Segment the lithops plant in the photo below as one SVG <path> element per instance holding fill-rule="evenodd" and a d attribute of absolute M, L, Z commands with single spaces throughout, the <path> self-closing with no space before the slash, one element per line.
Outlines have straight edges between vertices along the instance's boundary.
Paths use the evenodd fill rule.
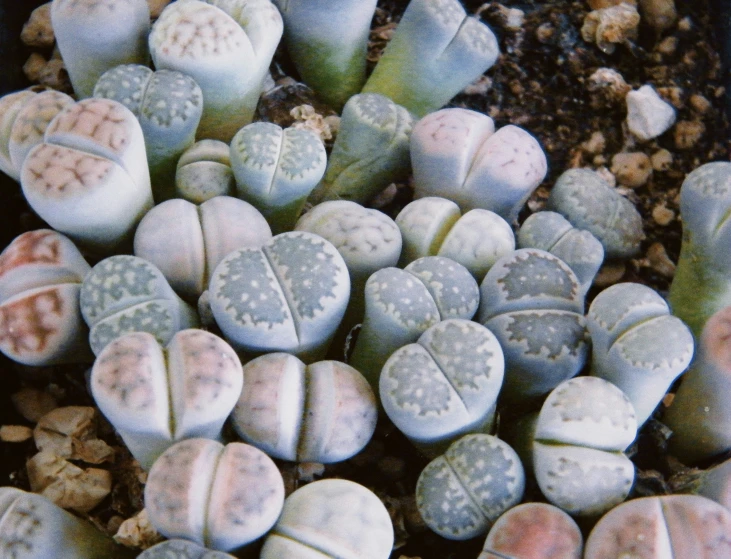
<path fill-rule="evenodd" d="M 230 162 L 236 181 L 238 196 L 257 207 L 267 219 L 275 233 L 292 230 L 310 194 L 325 173 L 327 162 L 325 147 L 318 134 L 308 129 L 285 128 L 268 122 L 256 122 L 243 127 L 233 138 L 230 145 Z"/>
<path fill-rule="evenodd" d="M 477 319 L 497 336 L 505 355 L 506 371 L 502 397 L 513 402 L 546 394 L 561 382 L 578 374 L 587 359 L 589 347 L 589 337 L 584 316 L 584 296 L 577 277 L 568 265 L 554 255 L 538 249 L 519 249 L 499 259 L 485 276 L 480 286 L 480 305 Z"/>
<path fill-rule="evenodd" d="M 412 0 L 407 7 L 394 35 L 371 75 L 363 88 L 363 93 L 379 93 L 387 96 L 419 117 L 439 109 L 494 64 L 499 54 L 497 39 L 491 30 L 478 19 L 467 15 L 459 0 Z"/>
<path fill-rule="evenodd" d="M 182 538 L 214 550 L 227 552 L 239 549 L 265 534 L 278 519 L 284 502 L 284 485 L 282 477 L 273 461 L 263 452 L 248 444 L 235 442 L 225 445 L 210 439 L 194 438 L 181 441 L 168 448 L 155 462 L 149 472 L 144 494 L 146 508 L 150 522 L 157 531 L 169 538 Z"/>
<path fill-rule="evenodd" d="M 241 127 L 251 122 L 274 51 L 282 36 L 283 26 L 281 15 L 269 1 L 250 2 L 185 0 L 171 3 L 163 11 L 153 26 L 149 37 L 150 51 L 156 68 L 176 70 L 191 76 L 202 89 L 204 101 L 203 112 L 197 133 L 197 139 L 210 138 L 228 142 Z"/>
<path fill-rule="evenodd" d="M 337 559 L 341 557 L 351 557 L 361 559 L 388 559 L 391 554 L 394 540 L 394 531 L 389 514 L 381 499 L 367 488 L 352 481 L 332 478 L 309 483 L 287 497 L 280 518 L 266 538 L 259 559 L 280 559 L 284 557 L 322 559 Z"/>
<path fill-rule="evenodd" d="M 591 232 L 603 245 L 606 257 L 611 258 L 624 258 L 635 256 L 639 251 L 641 242 L 644 238 L 641 216 L 631 201 L 623 197 L 597 173 L 589 169 L 569 169 L 558 178 L 551 191 L 546 208 L 561 214 L 575 227 Z"/>
<path fill-rule="evenodd" d="M 163 452 L 179 440 L 198 437 L 220 439 L 222 427 L 237 401 L 243 385 L 241 364 L 235 352 L 226 342 L 214 334 L 199 329 L 186 329 L 176 333 L 164 349 L 151 334 L 144 332 L 132 332 L 115 339 L 100 352 L 91 370 L 90 384 L 91 392 L 100 410 L 115 428 L 143 469 L 148 470 Z"/>
<path fill-rule="evenodd" d="M 376 426 L 377 408 L 375 395 L 365 378 L 353 367 L 337 361 L 321 361 L 307 365 L 294 356 L 284 353 L 270 353 L 252 360 L 243 367 L 244 387 L 231 417 L 233 426 L 242 439 L 276 458 L 301 462 L 333 463 L 347 459 L 361 451 L 371 438 Z"/>
<path fill-rule="evenodd" d="M 410 150 L 414 181 L 415 198 L 434 196 L 447 198 L 458 204 L 462 211 L 480 208 L 493 211 L 512 224 L 528 198 L 548 173 L 546 156 L 535 138 L 522 128 L 512 125 L 505 126 L 496 131 L 492 119 L 484 114 L 460 108 L 447 108 L 427 115 L 415 124 L 411 135 Z"/>
<path fill-rule="evenodd" d="M 94 97 L 113 99 L 123 104 L 130 109 L 140 122 L 144 137 L 154 196 L 157 203 L 173 197 L 176 165 L 182 153 L 194 143 L 196 131 L 201 118 L 203 107 L 203 96 L 200 88 L 193 78 L 180 72 L 162 69 L 154 72 L 146 66 L 135 64 L 115 66 L 104 73 L 96 83 L 93 92 Z"/>
<path fill-rule="evenodd" d="M 582 559 L 583 537 L 577 523 L 566 513 L 557 507 L 546 503 L 531 502 L 520 504 L 511 508 L 504 513 L 494 522 L 485 540 L 482 551 L 477 559 Z"/>
<path fill-rule="evenodd" d="M 153 202 L 143 134 L 139 123 L 131 111 L 116 101 L 104 99 L 87 99 L 65 107 L 55 116 L 46 129 L 43 142 L 32 148 L 26 158 L 20 174 L 22 190 L 30 206 L 51 226 L 94 252 L 107 255 L 130 243 L 134 229 L 146 211 L 152 207 Z"/>
<path fill-rule="evenodd" d="M 601 243 L 590 231 L 575 228 L 560 213 L 548 211 L 539 211 L 529 216 L 522 224 L 517 235 L 517 247 L 522 248 L 536 248 L 550 252 L 568 264 L 575 273 L 581 284 L 583 293 L 586 294 L 604 260 L 604 249 Z"/>
<path fill-rule="evenodd" d="M 346 310 L 350 292 L 350 282 L 346 264 L 334 246 L 328 241 L 312 233 L 299 231 L 280 233 L 259 249 L 240 249 L 231 253 L 221 261 L 212 274 L 209 286 L 211 311 L 223 333 L 236 349 L 251 353 L 283 351 L 295 354 L 306 362 L 311 362 L 322 358 Z"/>
<path fill-rule="evenodd" d="M 369 33 L 376 6 L 376 0 L 329 0 L 325 2 L 314 2 L 306 0 L 274 0 L 280 10 L 285 24 L 285 35 L 288 51 L 299 74 L 304 82 L 314 89 L 318 96 L 339 111 L 347 100 L 360 91 L 366 79 L 366 59 Z"/>
<path fill-rule="evenodd" d="M 162 344 L 166 345 L 177 331 L 197 327 L 199 323 L 197 312 L 174 292 L 161 272 L 154 265 L 139 257 L 127 255 L 118 255 L 104 259 L 94 266 L 83 281 L 80 294 L 80 306 L 82 315 L 90 329 L 89 341 L 92 349 L 97 356 L 108 343 L 126 333 L 133 332 L 149 332 Z"/>
<path fill-rule="evenodd" d="M 94 526 L 59 507 L 44 497 L 12 487 L 0 487 L 0 556 L 16 559 L 37 559 L 41 557 L 52 557 L 56 559 L 98 559 L 102 557 L 110 559 L 131 559 L 136 555 L 133 551 L 116 544 L 113 540 Z"/>
<path fill-rule="evenodd" d="M 586 318 L 592 344 L 592 359 L 591 374 L 608 380 L 617 386 L 628 396 L 634 406 L 640 426 L 648 419 L 667 392 L 671 385 L 689 366 L 694 354 L 694 344 L 693 335 L 683 321 L 672 315 L 664 299 L 652 289 L 644 285 L 635 283 L 620 283 L 609 287 L 598 294 L 590 305 Z"/>
<path fill-rule="evenodd" d="M 702 496 L 713 500 L 731 511 L 731 457 L 722 462 L 704 470 L 698 469 L 680 475 L 680 480 L 671 481 L 673 488 L 673 493 L 690 493 Z"/>
<path fill-rule="evenodd" d="M 185 151 L 178 160 L 175 178 L 175 191 L 177 196 L 196 204 L 200 204 L 216 196 L 233 196 L 236 192 L 236 183 L 230 163 L 230 148 L 228 144 L 219 140 L 204 139 L 197 142 Z"/>
<path fill-rule="evenodd" d="M 28 90 L 21 90 L 3 95 L 0 99 L 0 171 L 19 182 L 19 170 L 15 168 L 10 156 L 8 144 L 13 125 L 16 118 L 23 105 L 35 96 L 35 92 Z"/>
<path fill-rule="evenodd" d="M 51 7 L 51 18 L 57 45 L 61 53 L 75 93 L 79 99 L 92 96 L 94 86 L 102 74 L 109 69 L 120 64 L 133 63 L 146 65 L 150 58 L 147 40 L 150 29 L 150 10 L 146 0 L 53 0 Z"/>
<path fill-rule="evenodd" d="M 486 434 L 470 434 L 464 436 L 452 444 L 444 454 L 431 461 L 420 474 L 416 488 L 416 504 L 422 518 L 431 529 L 442 537 L 453 540 L 465 540 L 485 534 L 493 522 L 504 512 L 521 501 L 525 487 L 525 475 L 523 467 L 516 453 L 508 444 L 494 436 Z"/>
<path fill-rule="evenodd" d="M 731 406 L 728 401 L 728 395 L 731 388 L 731 345 L 728 340 L 731 329 L 731 307 L 725 307 L 714 314 L 706 323 L 701 336 L 695 361 L 683 378 L 670 407 L 665 413 L 662 420 L 673 430 L 669 448 L 672 454 L 687 463 L 694 463 L 722 453 L 731 448 Z M 668 353 L 675 349 L 671 343 L 666 342 L 659 348 Z"/>
<path fill-rule="evenodd" d="M 134 254 L 152 263 L 161 271 L 174 290 L 186 300 L 195 301 L 207 287 L 211 273 L 226 255 L 239 248 L 259 248 L 273 237 L 269 225 L 259 211 L 247 202 L 228 196 L 216 196 L 199 205 L 180 199 L 167 200 L 151 209 L 141 221 L 135 233 L 134 242 Z"/>
<path fill-rule="evenodd" d="M 681 187 L 680 196 L 680 210 L 683 223 L 683 240 L 677 266 L 669 294 L 669 302 L 674 314 L 687 323 L 696 337 L 700 337 L 704 324 L 714 313 L 731 304 L 731 283 L 728 278 L 731 267 L 731 255 L 728 250 L 730 231 L 728 213 L 731 203 L 731 163 L 720 161 L 702 165 L 687 175 Z"/>
<path fill-rule="evenodd" d="M 493 431 L 497 400 L 504 374 L 504 360 L 502 351 L 496 338 L 487 328 L 466 319 L 448 319 L 435 324 L 423 333 L 415 343 L 402 346 L 389 357 L 382 369 L 379 380 L 380 400 L 387 415 L 401 432 L 424 453 L 433 457 L 444 451 L 449 444 L 465 433 Z"/>
<path fill-rule="evenodd" d="M 81 284 L 90 267 L 74 244 L 66 237 L 52 230 L 43 229 L 24 233 L 14 239 L 0 255 L 0 351 L 12 360 L 28 365 L 49 365 L 71 362 L 90 362 L 93 358 L 89 351 L 88 340 L 88 330 L 79 312 L 79 297 Z"/>
<path fill-rule="evenodd" d="M 152 546 L 141 553 L 136 559 L 237 559 L 232 555 L 219 551 L 210 550 L 191 541 L 177 538 L 164 541 Z"/>
<path fill-rule="evenodd" d="M 731 556 L 731 541 L 728 536 L 731 531 L 731 512 L 715 502 L 700 496 L 690 495 L 665 495 L 639 498 L 623 503 L 604 515 L 594 527 L 587 538 L 583 559 L 614 559 L 620 557 L 631 557 L 641 559 L 682 559 L 694 557 L 713 559 L 721 559 Z"/>
<path fill-rule="evenodd" d="M 327 200 L 342 199 L 365 204 L 390 184 L 407 178 L 410 169 L 409 140 L 414 119 L 409 112 L 386 97 L 378 94 L 359 94 L 350 98 L 343 108 L 338 135 L 329 158 L 324 178 L 312 193 L 311 201 L 315 203 Z"/>
<path fill-rule="evenodd" d="M 404 266 L 420 257 L 437 255 L 449 258 L 465 266 L 478 281 L 482 280 L 487 272 L 498 259 L 513 252 L 515 248 L 515 236 L 509 224 L 501 217 L 490 210 L 478 209 L 471 210 L 462 215 L 456 203 L 445 198 L 437 197 L 427 197 L 409 202 L 394 219 L 402 233 L 403 247 L 399 265 Z"/>

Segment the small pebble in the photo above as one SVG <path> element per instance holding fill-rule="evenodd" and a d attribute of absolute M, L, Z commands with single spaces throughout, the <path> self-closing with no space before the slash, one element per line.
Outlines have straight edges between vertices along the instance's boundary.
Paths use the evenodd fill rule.
<path fill-rule="evenodd" d="M 591 94 L 591 103 L 594 108 L 610 107 L 623 101 L 632 88 L 626 82 L 621 74 L 615 70 L 608 68 L 598 68 L 588 79 L 587 84 L 587 88 Z"/>
<path fill-rule="evenodd" d="M 581 148 L 586 152 L 593 155 L 600 154 L 605 150 L 606 146 L 606 139 L 601 131 L 594 131 L 589 139 L 581 144 Z"/>
<path fill-rule="evenodd" d="M 28 58 L 23 66 L 23 72 L 30 82 L 35 83 L 39 82 L 47 63 L 46 59 L 39 53 L 33 52 Z"/>
<path fill-rule="evenodd" d="M 641 141 L 648 141 L 661 135 L 673 125 L 676 117 L 675 110 L 670 104 L 662 100 L 654 88 L 649 85 L 644 85 L 637 90 L 631 91 L 626 95 L 627 113 L 627 124 L 631 133 Z"/>
<path fill-rule="evenodd" d="M 679 149 L 684 150 L 693 148 L 701 138 L 705 132 L 705 125 L 699 121 L 679 121 L 675 128 L 674 139 L 676 148 Z"/>
<path fill-rule="evenodd" d="M 58 406 L 56 399 L 51 395 L 42 391 L 30 388 L 25 388 L 11 395 L 11 400 L 16 410 L 27 420 L 33 423 L 37 423 L 39 419 Z"/>
<path fill-rule="evenodd" d="M 622 3 L 626 3 L 635 6 L 637 5 L 637 0 L 588 0 L 587 2 L 589 6 L 592 10 L 597 10 L 602 9 L 613 6 L 616 6 Z"/>
<path fill-rule="evenodd" d="M 660 226 L 666 226 L 670 224 L 675 218 L 675 212 L 666 207 L 663 202 L 653 208 L 652 213 L 653 220 Z"/>
<path fill-rule="evenodd" d="M 676 266 L 669 257 L 664 246 L 658 242 L 654 242 L 648 249 L 646 255 L 650 268 L 661 275 L 668 278 L 672 278 L 675 272 Z"/>
<path fill-rule="evenodd" d="M 711 103 L 707 98 L 700 94 L 692 94 L 689 100 L 689 103 L 692 109 L 698 113 L 703 115 L 709 112 L 711 108 Z"/>
<path fill-rule="evenodd" d="M 51 21 L 50 12 L 51 2 L 47 2 L 33 10 L 28 20 L 24 25 L 20 37 L 21 41 L 26 45 L 41 48 L 47 48 L 53 46 L 55 41 L 55 37 Z"/>
<path fill-rule="evenodd" d="M 613 53 L 617 44 L 637 38 L 640 16 L 635 6 L 625 3 L 616 5 L 589 12 L 586 16 L 581 30 L 582 38 L 587 42 L 595 42 L 598 48 L 608 54 Z"/>
<path fill-rule="evenodd" d="M 678 38 L 674 36 L 668 36 L 658 43 L 656 47 L 655 46 L 656 51 L 664 55 L 671 55 L 675 53 L 677 49 L 678 45 Z"/>
<path fill-rule="evenodd" d="M 651 155 L 650 159 L 654 170 L 659 172 L 663 171 L 667 171 L 671 167 L 673 160 L 673 156 L 671 152 L 666 149 L 662 148 Z"/>
<path fill-rule="evenodd" d="M 27 426 L 15 425 L 2 425 L 0 428 L 0 441 L 12 443 L 24 442 L 33 437 L 33 430 Z"/>
<path fill-rule="evenodd" d="M 677 20 L 677 11 L 675 5 L 674 0 L 639 0 L 639 5 L 643 20 L 659 32 L 663 31 L 672 27 Z"/>
<path fill-rule="evenodd" d="M 667 101 L 677 109 L 682 108 L 684 104 L 683 99 L 683 89 L 675 86 L 669 87 L 658 87 L 657 92 L 663 100 Z"/>
<path fill-rule="evenodd" d="M 601 267 L 594 280 L 594 285 L 600 288 L 605 288 L 615 284 L 621 281 L 626 271 L 626 266 L 624 262 L 618 261 L 608 261 Z"/>
<path fill-rule="evenodd" d="M 555 33 L 555 27 L 551 23 L 545 22 L 536 27 L 536 38 L 540 43 L 545 44 L 549 43 L 553 37 Z"/>
<path fill-rule="evenodd" d="M 613 156 L 612 161 L 611 171 L 615 176 L 619 184 L 631 188 L 637 188 L 646 184 L 652 175 L 652 167 L 650 159 L 645 153 L 639 152 L 633 152 L 631 153 L 619 153 Z"/>

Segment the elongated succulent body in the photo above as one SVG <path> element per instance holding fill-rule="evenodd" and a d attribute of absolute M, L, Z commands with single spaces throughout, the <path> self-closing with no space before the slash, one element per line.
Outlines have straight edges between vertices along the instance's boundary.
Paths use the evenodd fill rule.
<path fill-rule="evenodd" d="M 200 204 L 216 196 L 234 196 L 236 191 L 236 184 L 230 161 L 230 149 L 228 144 L 219 140 L 204 139 L 197 142 L 185 151 L 178 160 L 175 178 L 175 191 L 177 196 L 196 204 Z"/>

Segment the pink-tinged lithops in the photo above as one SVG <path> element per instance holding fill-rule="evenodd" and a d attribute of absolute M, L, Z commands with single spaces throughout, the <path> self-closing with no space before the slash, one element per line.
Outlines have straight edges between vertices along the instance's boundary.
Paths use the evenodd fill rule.
<path fill-rule="evenodd" d="M 270 2 L 242 2 L 219 0 L 208 3 L 197 0 L 186 0 L 171 3 L 163 11 L 153 26 L 149 37 L 150 51 L 156 68 L 176 70 L 191 76 L 201 88 L 204 100 L 203 113 L 197 133 L 197 139 L 210 138 L 228 142 L 241 127 L 251 122 L 274 51 L 282 35 L 283 26 L 280 14 Z"/>
<path fill-rule="evenodd" d="M 273 457 L 291 461 L 329 463 L 345 460 L 361 451 L 373 434 L 377 418 L 376 398 L 369 384 L 359 372 L 348 365 L 335 361 L 322 361 L 307 365 L 294 356 L 284 353 L 270 353 L 254 359 L 244 366 L 244 387 L 232 415 L 233 426 L 243 439 Z"/>
<path fill-rule="evenodd" d="M 216 196 L 233 196 L 236 191 L 235 179 L 230 164 L 230 148 L 227 143 L 217 140 L 205 139 L 197 142 L 185 151 L 178 160 L 175 178 L 175 191 L 177 196 L 196 204 L 200 204 Z"/>
<path fill-rule="evenodd" d="M 399 264 L 403 266 L 420 257 L 437 255 L 449 258 L 465 266 L 479 282 L 498 259 L 513 252 L 515 248 L 515 236 L 509 224 L 501 217 L 492 211 L 481 209 L 471 210 L 462 215 L 457 204 L 445 198 L 435 197 L 427 197 L 410 202 L 397 216 L 395 221 L 402 233 L 403 247 Z"/>
<path fill-rule="evenodd" d="M 639 559 L 687 559 L 691 558 L 720 559 L 731 557 L 731 512 L 715 502 L 700 496 L 688 495 L 667 495 L 639 498 L 621 504 L 603 516 L 588 535 L 583 559 L 614 559 L 628 557 Z"/>
<path fill-rule="evenodd" d="M 128 63 L 147 64 L 150 60 L 147 38 L 150 31 L 150 10 L 146 0 L 53 0 L 51 7 L 51 18 L 57 45 L 61 53 L 75 93 L 78 99 L 92 96 L 94 86 L 103 73 L 114 66 Z"/>
<path fill-rule="evenodd" d="M 235 442 L 224 445 L 211 439 L 195 438 L 181 441 L 168 448 L 155 462 L 149 472 L 144 495 L 146 508 L 150 522 L 155 529 L 168 538 L 182 538 L 214 550 L 226 552 L 236 550 L 264 535 L 275 523 L 281 512 L 284 500 L 284 482 L 274 462 L 264 453 L 251 445 Z"/>
<path fill-rule="evenodd" d="M 93 267 L 82 283 L 80 298 L 81 313 L 90 329 L 89 341 L 92 349 L 97 356 L 107 344 L 124 334 L 131 332 L 149 332 L 162 344 L 166 345 L 179 330 L 198 327 L 199 319 L 196 310 L 186 303 L 174 292 L 161 272 L 153 265 L 142 258 L 126 255 L 117 255 L 103 260 Z"/>
<path fill-rule="evenodd" d="M 386 413 L 398 429 L 427 455 L 435 456 L 461 435 L 472 432 L 490 432 L 494 426 L 496 404 L 504 373 L 504 361 L 502 351 L 496 337 L 486 328 L 469 320 L 459 319 L 442 320 L 424 332 L 415 343 L 404 346 L 395 351 L 386 362 L 381 372 L 379 381 L 380 399 Z"/>
<path fill-rule="evenodd" d="M 277 235 L 259 249 L 242 249 L 232 252 L 221 261 L 212 274 L 209 287 L 211 309 L 216 322 L 232 345 L 237 349 L 252 353 L 283 351 L 292 353 L 308 362 L 322 358 L 346 310 L 350 292 L 350 280 L 345 262 L 335 247 L 328 241 L 317 235 L 306 232 L 287 232 Z"/>
<path fill-rule="evenodd" d="M 46 129 L 43 142 L 31 149 L 24 162 L 21 172 L 21 186 L 28 203 L 49 225 L 96 252 L 108 254 L 130 242 L 135 227 L 144 214 L 153 204 L 144 139 L 139 123 L 131 111 L 116 101 L 104 99 L 87 99 L 65 107 L 55 116 Z"/>
<path fill-rule="evenodd" d="M 23 90 L 3 95 L 0 99 L 0 171 L 19 182 L 19 169 L 16 168 L 11 159 L 8 144 L 14 122 L 23 105 L 31 99 L 37 94 L 30 90 Z"/>
<path fill-rule="evenodd" d="M 486 275 L 480 286 L 480 306 L 477 319 L 496 335 L 505 353 L 506 373 L 502 397 L 515 401 L 540 396 L 547 393 L 561 382 L 576 375 L 582 368 L 588 356 L 589 338 L 583 314 L 584 301 L 583 292 L 576 276 L 569 266 L 554 255 L 538 249 L 519 249 L 497 261 Z"/>
<path fill-rule="evenodd" d="M 560 213 L 575 227 L 591 232 L 603 245 L 607 258 L 624 258 L 635 256 L 639 251 L 641 242 L 644 238 L 641 216 L 631 201 L 623 197 L 596 172 L 589 169 L 569 169 L 558 178 L 551 191 L 547 204 L 547 209 Z"/>
<path fill-rule="evenodd" d="M 548 503 L 532 502 L 518 505 L 508 510 L 499 517 L 491 527 L 484 544 L 482 552 L 477 559 L 582 559 L 583 537 L 577 524 L 569 515 L 560 509 Z"/>
<path fill-rule="evenodd" d="M 618 283 L 604 290 L 592 301 L 587 316 L 587 325 L 592 341 L 592 363 L 591 374 L 608 380 L 620 388 L 630 399 L 636 411 L 640 426 L 648 419 L 677 377 L 681 375 L 689 365 L 694 353 L 694 342 L 692 333 L 680 319 L 672 315 L 664 299 L 651 288 L 638 283 Z"/>
<path fill-rule="evenodd" d="M 345 479 L 326 479 L 307 484 L 292 493 L 286 500 L 280 518 L 266 539 L 259 559 L 305 558 L 310 559 L 337 559 L 345 557 L 355 559 L 388 559 L 391 554 L 394 540 L 394 532 L 389 513 L 379 497 L 363 486 Z"/>
<path fill-rule="evenodd" d="M 257 207 L 267 219 L 276 233 L 292 230 L 309 195 L 324 175 L 327 162 L 325 147 L 318 134 L 310 130 L 291 128 L 282 129 L 279 125 L 267 122 L 257 122 L 245 126 L 235 134 L 231 142 L 230 160 L 237 186 L 237 196 Z"/>
<path fill-rule="evenodd" d="M 508 509 L 518 504 L 522 499 L 525 487 L 525 476 L 523 467 L 517 454 L 508 444 L 494 436 L 483 434 L 468 434 L 451 444 L 445 453 L 431 461 L 420 474 L 416 488 L 416 503 L 420 514 L 428 526 L 442 537 L 453 540 L 465 540 L 485 534 L 494 521 Z"/>
<path fill-rule="evenodd" d="M 79 311 L 79 295 L 82 282 L 90 267 L 74 244 L 66 237 L 52 230 L 42 229 L 25 233 L 15 238 L 0 255 L 0 351 L 13 360 L 28 365 L 48 365 L 70 362 L 85 362 L 93 359 L 88 347 L 88 330 Z"/>
<path fill-rule="evenodd" d="M 134 255 L 147 260 L 159 268 L 175 291 L 187 300 L 196 300 L 207 287 L 211 273 L 226 255 L 239 248 L 259 248 L 273 237 L 268 223 L 258 210 L 245 201 L 227 196 L 217 196 L 197 206 L 190 202 L 180 199 L 167 200 L 151 209 L 141 221 L 135 233 L 134 242 Z"/>
<path fill-rule="evenodd" d="M 726 307 L 713 314 L 706 324 L 701 335 L 696 358 L 691 367 L 684 376 L 672 402 L 662 419 L 674 432 L 670 440 L 670 452 L 686 463 L 694 463 L 722 453 L 731 448 L 731 408 L 728 397 L 731 386 L 731 344 L 728 339 L 731 332 L 731 307 Z M 678 349 L 663 336 L 664 344 L 657 350 L 671 356 Z"/>
<path fill-rule="evenodd" d="M 59 559 L 131 559 L 136 555 L 133 551 L 118 545 L 94 526 L 59 507 L 44 497 L 12 487 L 0 487 L 0 557 L 17 559 L 38 559 L 44 557 Z"/>
<path fill-rule="evenodd" d="M 99 354 L 92 367 L 90 385 L 92 394 L 101 411 L 116 429 L 133 455 L 144 469 L 149 469 L 156 458 L 178 440 L 197 437 L 219 439 L 222 427 L 237 401 L 243 385 L 241 364 L 235 352 L 224 340 L 206 331 L 195 329 L 187 329 L 176 333 L 164 349 L 150 333 L 134 332 L 126 334 L 109 343 Z"/>
<path fill-rule="evenodd" d="M 400 21 L 395 34 L 363 88 L 363 92 L 379 93 L 387 96 L 416 115 L 421 117 L 442 107 L 453 97 L 493 65 L 499 56 L 499 49 L 496 37 L 491 30 L 476 17 L 468 16 L 459 0 L 412 0 Z"/>
<path fill-rule="evenodd" d="M 512 223 L 527 200 L 548 173 L 546 156 L 535 138 L 518 126 L 508 125 L 495 131 L 492 119 L 480 113 L 460 108 L 448 108 L 429 114 L 414 125 L 410 146 L 416 198 L 432 196 L 447 198 L 456 202 L 463 211 L 479 208 L 492 211 Z"/>
<path fill-rule="evenodd" d="M 548 211 L 539 211 L 529 216 L 522 224 L 517 235 L 517 244 L 519 248 L 537 248 L 551 253 L 558 257 L 569 265 L 575 273 L 581 284 L 583 293 L 586 294 L 604 260 L 604 249 L 601 243 L 590 231 L 575 228 L 560 213 Z"/>
<path fill-rule="evenodd" d="M 163 69 L 154 72 L 145 65 L 127 64 L 114 67 L 104 73 L 94 87 L 93 97 L 112 99 L 126 105 L 139 120 L 144 135 L 154 197 L 157 204 L 174 196 L 174 181 L 177 162 L 182 153 L 194 143 L 196 131 L 201 118 L 203 107 L 203 96 L 200 88 L 193 78 L 180 72 Z"/>
<path fill-rule="evenodd" d="M 201 546 L 191 541 L 176 538 L 159 543 L 147 549 L 135 558 L 138 559 L 236 559 L 234 556 L 224 552 L 211 550 Z"/>

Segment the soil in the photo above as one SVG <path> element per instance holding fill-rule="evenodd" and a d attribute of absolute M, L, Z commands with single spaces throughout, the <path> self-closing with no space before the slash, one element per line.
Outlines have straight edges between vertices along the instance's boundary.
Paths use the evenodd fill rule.
<path fill-rule="evenodd" d="M 520 219 L 542 208 L 555 179 L 569 167 L 588 167 L 609 173 L 615 153 L 640 152 L 650 157 L 670 154 L 670 162 L 657 166 L 647 184 L 633 188 L 618 183 L 619 191 L 634 203 L 643 217 L 645 236 L 639 258 L 605 264 L 588 301 L 602 288 L 622 280 L 647 284 L 665 295 L 680 248 L 681 225 L 678 208 L 678 191 L 685 175 L 703 162 L 729 159 L 731 147 L 718 42 L 714 35 L 714 12 L 707 1 L 677 2 L 678 23 L 661 32 L 642 22 L 636 38 L 619 44 L 611 55 L 582 39 L 581 28 L 589 7 L 585 1 L 552 0 L 488 2 L 463 1 L 467 12 L 476 13 L 498 34 L 502 54 L 481 85 L 456 97 L 450 104 L 490 114 L 498 127 L 515 123 L 539 139 L 549 160 L 549 174 L 527 205 Z M 376 491 L 392 514 L 397 537 L 392 559 L 441 559 L 478 557 L 483 539 L 455 543 L 435 535 L 422 524 L 414 505 L 415 480 L 427 462 L 387 421 L 382 420 L 372 441 L 361 454 L 345 462 L 320 468 L 316 465 L 301 467 L 279 462 L 289 491 L 312 478 L 337 476 L 352 479 Z M 85 385 L 84 369 L 77 366 L 28 368 L 1 357 L 0 425 L 32 425 L 11 404 L 10 395 L 27 386 L 53 395 L 59 405 L 94 405 Z M 637 144 L 625 129 L 626 104 L 593 88 L 591 77 L 599 67 L 616 70 L 633 90 L 650 83 L 677 109 L 677 125 L 655 140 Z M 137 468 L 111 427 L 99 418 L 100 437 L 117 449 L 116 461 L 98 466 L 112 471 L 113 493 L 85 516 L 112 535 L 121 521 L 142 509 L 142 486 Z M 645 426 L 629 453 L 639 472 L 631 497 L 668 493 L 673 489 L 673 480 L 687 470 L 664 451 L 669 431 L 661 424 L 662 406 Z M 3 246 L 19 233 L 44 226 L 24 202 L 17 184 L 3 180 L 5 214 L 0 233 Z M 20 443 L 0 443 L 0 484 L 29 488 L 25 462 L 37 451 L 31 440 Z M 322 114 L 334 114 L 301 85 L 289 85 L 260 107 L 259 116 L 289 125 L 289 108 L 311 102 Z M 407 4 L 406 0 L 380 0 L 373 24 L 369 58 L 372 68 Z M 412 198 L 409 184 L 400 184 L 377 202 L 392 217 Z M 274 77 L 297 76 L 281 47 L 273 68 Z M 507 28 L 506 9 L 520 8 L 526 17 L 518 29 Z M 525 500 L 543 500 L 537 488 L 529 483 Z M 512 416 L 511 410 L 501 410 L 504 421 Z"/>

